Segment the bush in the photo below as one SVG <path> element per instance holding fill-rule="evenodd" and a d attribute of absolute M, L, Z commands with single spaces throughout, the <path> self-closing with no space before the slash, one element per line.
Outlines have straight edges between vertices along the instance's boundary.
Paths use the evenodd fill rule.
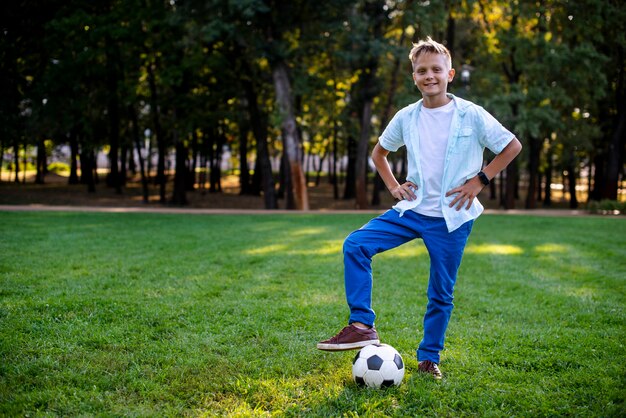
<path fill-rule="evenodd" d="M 591 213 L 607 215 L 626 215 L 626 202 L 622 202 L 615 200 L 603 200 L 601 201 L 593 201 L 588 204 L 588 209 Z"/>
<path fill-rule="evenodd" d="M 70 169 L 69 165 L 65 163 L 61 162 L 54 162 L 48 165 L 48 171 L 56 174 L 69 173 Z"/>

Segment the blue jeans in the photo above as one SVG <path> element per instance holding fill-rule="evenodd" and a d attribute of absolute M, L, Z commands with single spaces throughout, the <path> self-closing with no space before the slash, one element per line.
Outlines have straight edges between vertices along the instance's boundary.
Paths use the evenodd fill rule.
<path fill-rule="evenodd" d="M 469 221 L 451 233 L 448 233 L 444 218 L 424 216 L 407 210 L 401 218 L 395 210 L 389 210 L 349 235 L 343 243 L 346 299 L 350 308 L 349 324 L 358 321 L 373 327 L 375 319 L 375 313 L 371 306 L 373 281 L 371 263 L 373 255 L 396 247 L 417 238 L 422 238 L 430 257 L 430 274 L 427 294 L 428 302 L 423 324 L 424 335 L 417 351 L 419 361 L 428 360 L 439 363 L 441 350 L 443 350 L 445 334 L 453 307 L 453 292 L 459 267 L 467 240 L 472 229 L 473 221 Z"/>

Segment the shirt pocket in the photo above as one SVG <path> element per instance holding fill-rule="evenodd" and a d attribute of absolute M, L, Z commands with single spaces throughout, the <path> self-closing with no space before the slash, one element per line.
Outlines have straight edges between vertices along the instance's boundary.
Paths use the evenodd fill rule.
<path fill-rule="evenodd" d="M 469 126 L 465 127 L 461 127 L 458 136 L 457 136 L 452 148 L 452 153 L 456 154 L 460 154 L 467 153 L 469 150 L 472 142 L 473 136 L 474 131 L 472 127 Z"/>

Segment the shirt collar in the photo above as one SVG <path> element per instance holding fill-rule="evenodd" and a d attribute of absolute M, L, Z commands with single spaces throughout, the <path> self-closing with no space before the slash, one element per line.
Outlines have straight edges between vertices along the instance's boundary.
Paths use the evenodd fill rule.
<path fill-rule="evenodd" d="M 461 116 L 465 114 L 466 110 L 471 106 L 471 102 L 456 96 L 450 93 L 446 93 L 448 97 L 455 101 L 456 107 L 458 111 Z M 417 105 L 417 111 L 419 112 L 421 109 L 423 105 L 423 99 L 421 99 L 416 103 Z"/>

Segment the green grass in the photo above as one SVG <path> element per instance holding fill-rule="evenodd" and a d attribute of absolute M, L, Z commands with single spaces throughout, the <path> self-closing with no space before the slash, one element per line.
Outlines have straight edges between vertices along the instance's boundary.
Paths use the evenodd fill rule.
<path fill-rule="evenodd" d="M 0 415 L 257 416 L 624 416 L 626 412 L 626 221 L 622 218 L 566 218 L 519 216 L 484 216 L 476 222 L 460 271 L 454 310 L 441 363 L 445 378 L 441 383 L 416 373 L 415 349 L 419 341 L 428 272 L 428 256 L 419 240 L 375 257 L 374 306 L 378 314 L 377 324 L 382 340 L 400 350 L 408 369 L 402 386 L 383 391 L 358 389 L 351 379 L 351 360 L 355 352 L 325 353 L 315 349 L 316 342 L 333 334 L 345 324 L 348 312 L 344 301 L 341 246 L 346 235 L 366 222 L 372 215 L 296 215 L 220 216 L 136 214 L 0 212 Z"/>

